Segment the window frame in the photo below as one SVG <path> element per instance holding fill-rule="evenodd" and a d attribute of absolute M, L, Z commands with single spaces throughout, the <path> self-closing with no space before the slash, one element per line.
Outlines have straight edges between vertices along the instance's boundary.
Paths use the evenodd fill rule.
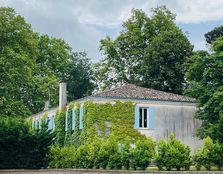
<path fill-rule="evenodd" d="M 139 124 L 139 129 L 147 129 L 145 130 L 150 129 L 149 126 L 149 107 L 141 107 L 140 105 L 139 110 L 139 116 L 138 120 Z M 144 122 L 145 117 L 144 114 L 145 110 L 146 112 L 146 120 L 147 118 L 146 125 L 148 127 L 145 127 Z M 140 126 L 141 122 L 140 124 L 140 119 L 141 118 L 142 124 L 141 128 Z M 142 116 L 141 114 L 142 112 Z"/>

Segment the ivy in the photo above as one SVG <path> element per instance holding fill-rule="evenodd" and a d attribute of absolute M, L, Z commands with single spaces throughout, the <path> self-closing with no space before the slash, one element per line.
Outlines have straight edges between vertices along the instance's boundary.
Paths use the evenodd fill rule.
<path fill-rule="evenodd" d="M 114 103 L 95 103 L 91 101 L 88 101 L 83 104 L 84 111 L 83 114 L 83 129 L 79 129 L 79 123 L 80 103 L 71 103 L 68 107 L 68 116 L 69 114 L 68 123 L 68 131 L 65 131 L 65 112 L 57 112 L 55 122 L 56 130 L 55 128 L 56 134 L 56 140 L 57 144 L 61 146 L 65 145 L 66 146 L 73 145 L 77 147 L 88 142 L 92 142 L 95 138 L 99 138 L 103 140 L 107 140 L 112 137 L 116 141 L 120 142 L 128 136 L 133 142 L 139 139 L 143 139 L 146 137 L 138 132 L 138 131 L 133 128 L 134 124 L 134 103 L 128 101 L 128 102 L 115 101 Z M 72 110 L 75 106 L 75 130 L 72 130 Z"/>

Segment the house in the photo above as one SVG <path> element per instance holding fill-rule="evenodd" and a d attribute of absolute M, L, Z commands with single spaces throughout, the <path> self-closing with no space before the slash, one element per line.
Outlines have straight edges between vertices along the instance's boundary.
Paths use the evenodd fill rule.
<path fill-rule="evenodd" d="M 162 138 L 167 139 L 172 131 L 175 135 L 175 137 L 191 147 L 192 151 L 198 148 L 201 144 L 201 140 L 194 136 L 197 129 L 200 126 L 201 122 L 193 117 L 195 113 L 196 109 L 196 103 L 195 99 L 185 96 L 175 94 L 152 89 L 137 86 L 130 84 L 129 84 L 109 90 L 107 90 L 78 100 L 74 102 L 80 103 L 80 107 L 78 112 L 79 124 L 79 129 L 83 129 L 83 104 L 87 102 L 87 101 L 91 101 L 98 104 L 113 103 L 116 101 L 124 102 L 126 101 L 130 101 L 135 104 L 132 113 L 134 121 L 132 127 L 140 133 L 147 136 L 151 136 L 154 140 L 158 140 Z M 58 108 L 51 108 L 53 109 L 46 110 L 40 113 L 33 115 L 33 127 L 35 127 L 36 123 L 43 114 L 43 113 L 47 114 L 49 121 L 48 125 L 50 129 L 55 129 L 54 119 L 56 112 Z M 64 110 L 66 107 L 66 83 L 61 81 L 60 86 L 60 98 L 59 109 Z M 72 131 L 75 127 L 75 107 L 72 111 L 72 118 L 70 119 L 72 122 Z M 68 126 L 68 110 L 65 117 L 65 126 L 64 128 L 66 132 L 69 129 Z M 108 122 L 105 124 L 109 124 Z"/>

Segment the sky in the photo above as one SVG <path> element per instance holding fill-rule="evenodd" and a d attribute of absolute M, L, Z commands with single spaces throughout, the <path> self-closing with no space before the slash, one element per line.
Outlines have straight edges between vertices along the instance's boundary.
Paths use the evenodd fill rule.
<path fill-rule="evenodd" d="M 0 0 L 0 6 L 11 7 L 15 9 L 17 13 L 25 17 L 26 21 L 31 24 L 34 31 L 54 37 L 63 38 L 72 47 L 74 51 L 86 51 L 90 59 L 94 62 L 98 61 L 102 56 L 99 49 L 100 40 L 104 38 L 107 35 L 113 38 L 116 38 L 122 29 L 121 24 L 130 17 L 132 8 L 143 9 L 149 16 L 151 13 L 151 8 L 154 8 L 158 6 L 165 5 L 176 15 L 176 23 L 183 31 L 187 33 L 189 39 L 194 46 L 195 50 L 207 49 L 204 38 L 204 34 L 214 28 L 223 24 L 223 0 Z"/>

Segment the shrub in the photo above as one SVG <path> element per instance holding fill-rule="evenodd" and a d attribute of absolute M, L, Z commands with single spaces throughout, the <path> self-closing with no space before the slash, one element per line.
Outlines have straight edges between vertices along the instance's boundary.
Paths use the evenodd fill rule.
<path fill-rule="evenodd" d="M 132 148 L 132 156 L 131 163 L 130 163 L 132 168 L 135 169 L 141 169 L 145 170 L 151 162 L 152 159 L 154 155 L 154 142 L 150 139 L 149 138 L 142 140 L 138 140 L 136 143 L 134 148 Z"/>
<path fill-rule="evenodd" d="M 209 137 L 208 137 L 204 139 L 204 142 L 203 147 L 196 152 L 193 157 L 193 160 L 197 170 L 200 170 L 203 165 L 207 170 L 210 170 L 211 168 L 211 166 L 217 166 L 219 170 L 220 170 L 223 164 L 223 148 L 222 144 L 218 143 L 219 142 L 214 143 L 212 139 Z"/>
<path fill-rule="evenodd" d="M 122 167 L 121 160 L 121 155 L 118 143 L 116 142 L 112 139 L 111 139 L 107 141 L 103 143 L 102 142 L 101 148 L 100 148 L 98 156 L 99 156 L 97 160 L 98 163 L 101 168 L 106 169 L 107 167 L 111 169 L 120 169 Z"/>
<path fill-rule="evenodd" d="M 179 141 L 175 139 L 173 133 L 170 136 L 168 141 L 162 140 L 159 143 L 158 141 L 157 152 L 155 159 L 157 166 L 160 170 L 164 168 L 164 167 L 168 170 L 174 169 L 175 168 L 178 170 L 182 169 L 180 168 L 184 168 L 188 171 L 191 163 L 190 156 L 190 148 Z"/>
<path fill-rule="evenodd" d="M 0 162 L 1 160 L 0 167 L 1 169 L 12 168 L 38 168 L 47 167 L 47 164 L 45 158 L 51 144 L 53 140 L 54 134 L 47 130 L 46 126 L 44 123 L 41 130 L 31 130 L 28 124 L 22 119 L 16 118 L 2 117 L 0 120 Z"/>
<path fill-rule="evenodd" d="M 64 147 L 55 146 L 51 146 L 50 151 L 47 158 L 49 162 L 49 167 L 54 168 L 76 168 L 76 164 L 77 160 L 76 155 L 76 148 L 74 146 Z"/>
<path fill-rule="evenodd" d="M 120 156 L 121 154 L 121 159 L 123 167 L 128 170 L 130 167 L 130 163 L 132 158 L 131 158 L 132 156 L 131 151 L 132 153 L 132 149 L 130 139 L 126 138 L 128 139 L 125 139 L 122 145 L 121 153 Z"/>

